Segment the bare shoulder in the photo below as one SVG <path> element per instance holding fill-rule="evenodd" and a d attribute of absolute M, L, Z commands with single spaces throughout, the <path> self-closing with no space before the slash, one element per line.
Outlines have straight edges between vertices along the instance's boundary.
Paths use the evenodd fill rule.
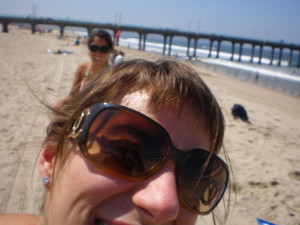
<path fill-rule="evenodd" d="M 76 85 L 79 84 L 84 77 L 87 71 L 89 70 L 90 66 L 91 63 L 89 62 L 86 62 L 79 64 L 76 70 L 73 81 Z"/>
<path fill-rule="evenodd" d="M 0 225 L 35 225 L 37 224 L 38 218 L 36 215 L 26 214 L 0 214 Z"/>
<path fill-rule="evenodd" d="M 79 63 L 77 70 L 84 73 L 90 68 L 91 64 L 91 62 L 85 62 L 80 64 Z"/>

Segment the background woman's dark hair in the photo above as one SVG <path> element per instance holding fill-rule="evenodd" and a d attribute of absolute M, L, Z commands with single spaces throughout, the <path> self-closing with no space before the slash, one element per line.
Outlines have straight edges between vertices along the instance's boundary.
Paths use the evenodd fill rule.
<path fill-rule="evenodd" d="M 92 43 L 94 38 L 94 37 L 98 36 L 100 38 L 104 39 L 107 43 L 108 46 L 110 50 L 113 50 L 114 46 L 113 47 L 113 42 L 110 34 L 107 32 L 103 30 L 98 29 L 94 29 L 90 34 L 88 40 L 88 45 Z"/>

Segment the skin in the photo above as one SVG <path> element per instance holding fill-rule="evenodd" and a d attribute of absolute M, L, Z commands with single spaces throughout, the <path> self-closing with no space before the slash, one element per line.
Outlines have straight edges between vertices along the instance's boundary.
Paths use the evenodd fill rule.
<path fill-rule="evenodd" d="M 46 216 L 47 225 L 71 225 L 75 224 L 84 225 L 96 225 L 95 220 L 102 221 L 98 224 L 131 225 L 145 224 L 149 225 L 156 224 L 178 224 L 191 225 L 196 223 L 197 216 L 181 206 L 178 200 L 178 195 L 176 187 L 175 170 L 174 162 L 170 161 L 164 167 L 151 177 L 139 182 L 127 180 L 108 173 L 97 168 L 83 156 L 74 141 L 69 148 L 71 152 L 67 161 L 61 168 L 59 168 L 54 181 L 51 180 L 55 147 L 52 145 L 45 145 L 38 162 L 41 177 L 48 175 L 52 183 L 45 186 L 51 193 L 50 205 L 49 210 Z M 129 107 L 141 112 L 160 123 L 169 133 L 174 145 L 184 151 L 188 151 L 195 148 L 199 148 L 210 149 L 209 138 L 206 131 L 203 118 L 199 115 L 193 120 L 192 108 L 185 107 L 179 117 L 174 114 L 174 110 L 170 107 L 157 110 L 153 110 L 147 106 L 148 94 L 139 91 L 125 96 L 121 101 L 116 103 Z M 41 218 L 39 225 L 45 224 Z"/>
<path fill-rule="evenodd" d="M 0 225 L 34 225 L 37 223 L 38 217 L 35 215 L 10 214 L 2 214 L 4 215 L 0 215 Z"/>
<path fill-rule="evenodd" d="M 110 50 L 108 53 L 100 53 L 99 51 L 93 52 L 89 51 L 89 55 L 91 60 L 90 62 L 86 62 L 80 65 L 79 66 L 76 71 L 75 74 L 71 88 L 71 93 L 75 90 L 78 85 L 80 85 L 80 90 L 82 89 L 91 78 L 93 75 L 102 70 L 108 66 L 108 59 L 111 52 Z M 91 44 L 99 46 L 107 46 L 108 44 L 105 39 L 95 36 Z M 89 77 L 85 77 L 86 72 L 90 69 L 90 75 Z"/>
<path fill-rule="evenodd" d="M 93 76 L 104 69 L 108 66 L 108 60 L 109 56 L 112 51 L 111 49 L 108 53 L 100 53 L 99 51 L 93 52 L 89 51 L 89 54 L 91 61 L 80 64 L 77 68 L 73 79 L 69 95 L 54 105 L 55 108 L 59 108 L 63 105 L 70 99 L 71 99 L 73 95 L 81 91 L 86 86 Z M 109 45 L 108 44 L 105 39 L 95 36 L 91 44 L 99 46 Z M 90 70 L 90 74 L 87 78 L 85 75 L 88 70 Z"/>

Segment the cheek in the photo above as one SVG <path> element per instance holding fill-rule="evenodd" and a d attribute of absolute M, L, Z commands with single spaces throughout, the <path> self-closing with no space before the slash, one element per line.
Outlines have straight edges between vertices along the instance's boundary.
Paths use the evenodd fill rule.
<path fill-rule="evenodd" d="M 195 225 L 197 220 L 199 216 L 196 214 L 192 213 L 188 210 L 182 207 L 181 207 L 178 217 L 176 221 L 179 224 L 191 225 Z"/>
<path fill-rule="evenodd" d="M 110 53 L 101 53 L 101 56 L 104 58 L 108 58 L 109 54 Z"/>
<path fill-rule="evenodd" d="M 59 170 L 59 177 L 56 184 L 54 196 L 57 196 L 56 200 L 63 204 L 76 204 L 83 201 L 93 205 L 103 201 L 121 191 L 127 188 L 131 185 L 127 182 L 105 173 L 98 169 L 92 164 L 82 155 L 80 153 L 76 154 L 71 153 L 71 154 L 63 168 Z"/>
<path fill-rule="evenodd" d="M 94 53 L 90 51 L 89 50 L 89 55 L 91 58 L 94 57 Z"/>
<path fill-rule="evenodd" d="M 92 59 L 96 57 L 100 57 L 106 59 L 108 59 L 109 54 L 105 53 L 105 54 L 97 52 L 93 53 L 94 52 L 89 52 L 90 58 Z"/>

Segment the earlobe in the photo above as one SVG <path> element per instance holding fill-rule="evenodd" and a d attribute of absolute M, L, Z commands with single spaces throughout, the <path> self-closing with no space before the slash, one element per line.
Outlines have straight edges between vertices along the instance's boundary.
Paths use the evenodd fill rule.
<path fill-rule="evenodd" d="M 46 142 L 43 146 L 39 156 L 38 159 L 38 167 L 41 180 L 43 181 L 44 185 L 46 185 L 50 182 L 46 183 L 45 182 L 45 178 L 48 178 L 48 181 L 52 179 L 51 178 L 53 174 L 54 162 L 56 150 L 56 145 L 52 143 L 48 142 Z"/>

